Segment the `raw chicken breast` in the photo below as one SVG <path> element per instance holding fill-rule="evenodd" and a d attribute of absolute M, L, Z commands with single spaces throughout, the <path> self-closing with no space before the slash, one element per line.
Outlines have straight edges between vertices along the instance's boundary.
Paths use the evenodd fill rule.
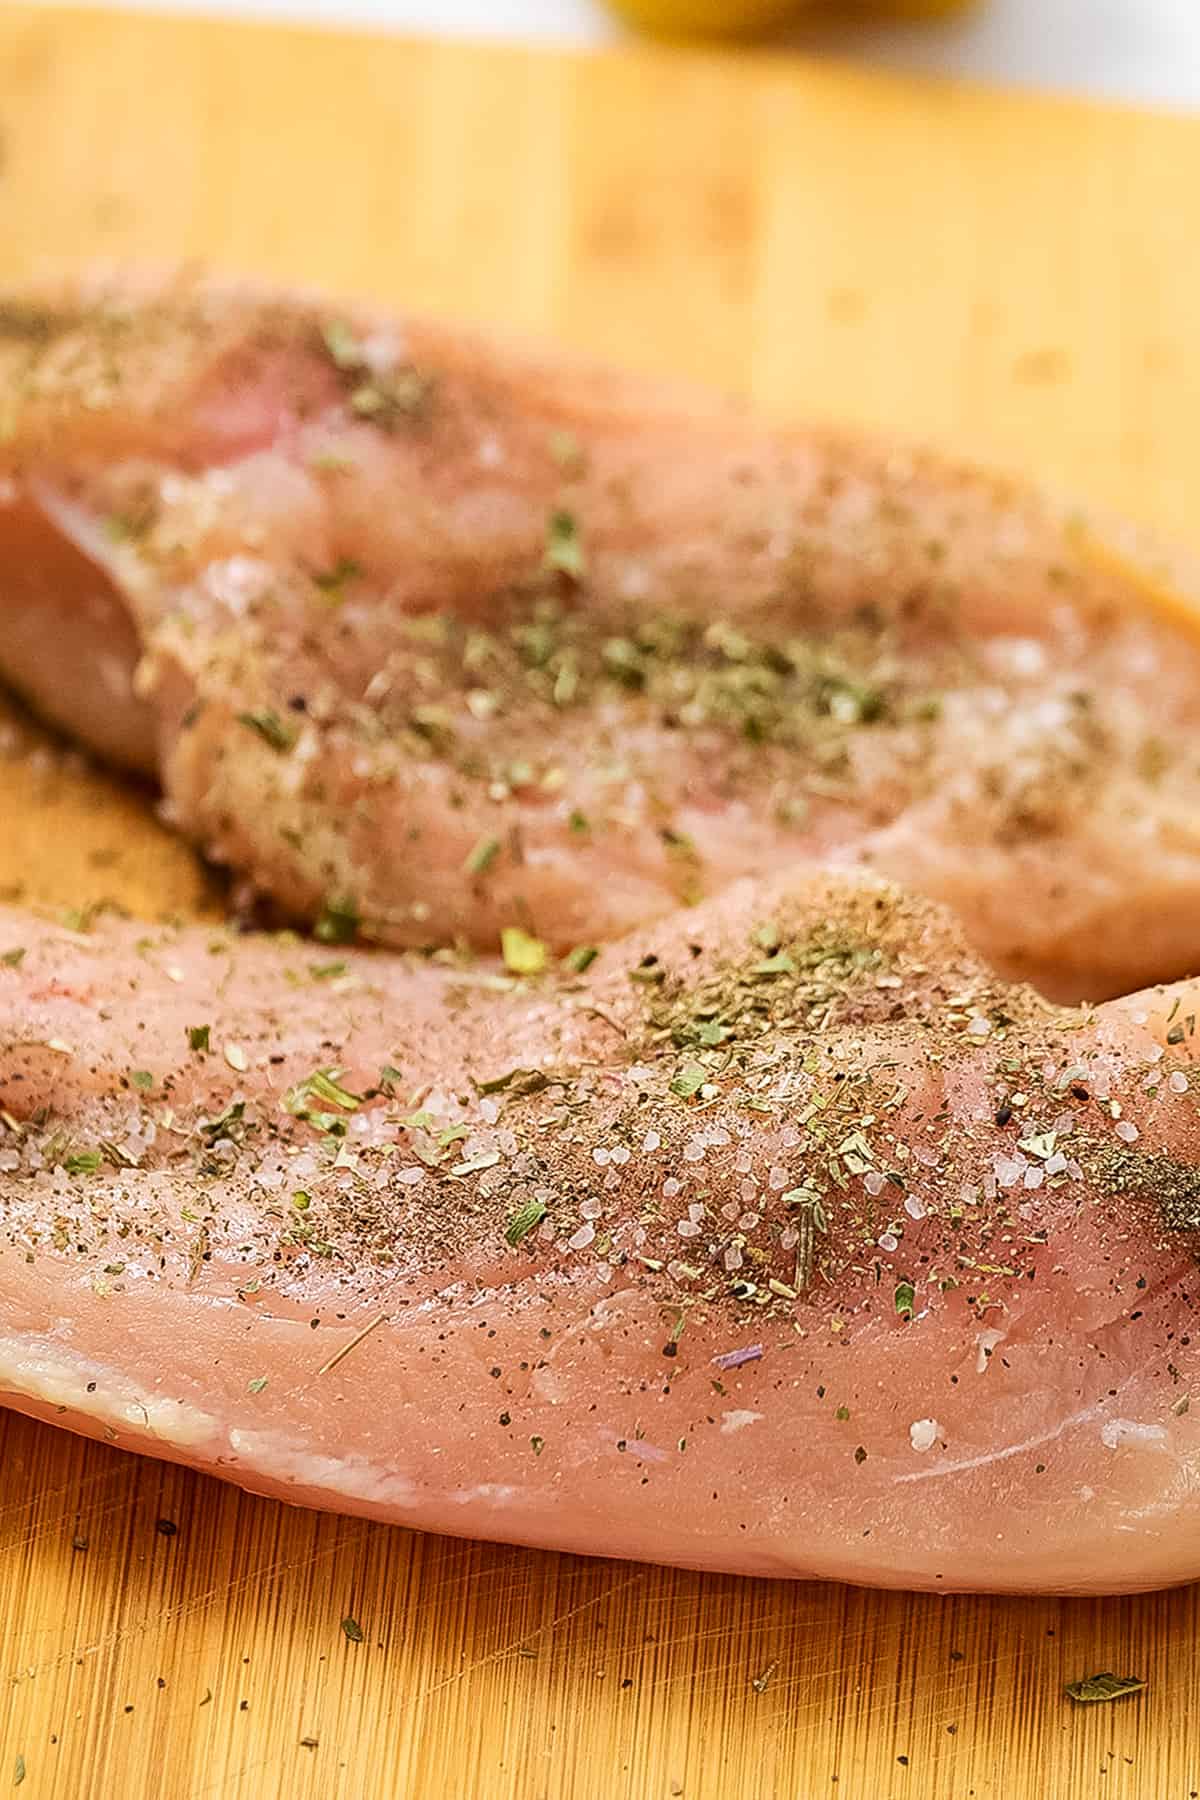
<path fill-rule="evenodd" d="M 724 896 L 566 966 L 518 979 L 458 955 L 388 957 L 218 931 L 105 924 L 86 936 L 0 914 L 0 1390 L 24 1411 L 293 1500 L 447 1532 L 716 1569 L 950 1589 L 1113 1593 L 1200 1575 L 1200 1428 L 1195 1239 L 1200 1213 L 1194 1033 L 1200 993 L 1189 985 L 1069 1011 L 988 975 L 945 912 L 882 883 L 831 874 L 732 887 Z"/>
<path fill-rule="evenodd" d="M 1103 997 L 1198 967 L 1200 763 L 1193 744 L 1200 652 L 1172 579 L 1131 548 L 1021 487 L 930 456 L 835 435 L 763 431 L 730 412 L 430 323 L 183 277 L 152 285 L 93 282 L 0 307 L 0 541 L 5 585 L 0 670 L 46 713 L 111 759 L 158 775 L 177 824 L 295 918 L 398 945 L 494 944 L 514 922 L 560 948 L 608 938 L 750 876 L 827 860 L 866 865 L 950 904 L 988 961 L 1060 998 Z"/>

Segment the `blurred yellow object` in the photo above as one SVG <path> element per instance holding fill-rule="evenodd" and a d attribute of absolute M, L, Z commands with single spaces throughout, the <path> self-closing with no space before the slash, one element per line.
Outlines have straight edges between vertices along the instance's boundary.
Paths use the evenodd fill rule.
<path fill-rule="evenodd" d="M 608 0 L 613 10 L 635 27 L 658 36 L 750 38 L 816 10 L 836 15 L 848 12 L 903 19 L 937 18 L 969 9 L 974 0 L 823 0 L 750 0 Z"/>
<path fill-rule="evenodd" d="M 976 0 L 858 0 L 862 10 L 880 16 L 905 19 L 933 19 L 969 10 Z"/>
<path fill-rule="evenodd" d="M 672 37 L 751 37 L 793 19 L 804 6 L 795 0 L 610 0 L 611 9 L 632 25 L 651 34 Z"/>

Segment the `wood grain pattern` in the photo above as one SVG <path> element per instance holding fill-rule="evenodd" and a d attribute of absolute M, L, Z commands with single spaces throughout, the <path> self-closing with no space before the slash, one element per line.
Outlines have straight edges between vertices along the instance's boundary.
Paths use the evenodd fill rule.
<path fill-rule="evenodd" d="M 1200 412 L 1200 261 L 1193 252 L 1200 123 L 1001 98 L 784 61 L 635 54 L 581 59 L 8 7 L 0 11 L 0 277 L 24 276 L 47 260 L 195 256 L 551 334 L 625 361 L 721 383 L 777 414 L 850 417 L 961 443 L 1196 538 L 1194 427 Z M 0 1436 L 0 1794 L 25 1768 L 22 1796 L 450 1800 L 772 1800 L 1031 1800 L 1034 1795 L 1179 1800 L 1200 1794 L 1196 1590 L 1116 1602 L 938 1600 L 695 1576 L 442 1541 L 296 1512 L 6 1416 Z M 219 892 L 153 821 L 150 800 L 50 751 L 21 721 L 0 722 L 0 890 L 49 907 L 113 900 L 147 917 L 219 905 Z M 1082 1712 L 1061 1698 L 1061 1682 L 1102 1667 L 1149 1678 L 1143 1698 Z M 344 1616 L 361 1621 L 361 1645 L 343 1635 Z"/>

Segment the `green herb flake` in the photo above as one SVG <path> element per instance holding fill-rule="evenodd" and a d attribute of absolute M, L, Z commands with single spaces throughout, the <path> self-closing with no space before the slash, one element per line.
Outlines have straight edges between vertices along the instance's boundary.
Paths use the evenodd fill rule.
<path fill-rule="evenodd" d="M 504 964 L 514 974 L 526 976 L 539 974 L 544 970 L 547 958 L 547 951 L 544 943 L 518 926 L 503 927 L 501 934 L 501 947 Z"/>
<path fill-rule="evenodd" d="M 69 930 L 83 935 L 90 931 L 100 908 L 98 904 L 93 903 L 77 907 L 66 907 L 61 914 L 63 926 Z"/>
<path fill-rule="evenodd" d="M 239 723 L 255 732 L 276 752 L 283 753 L 292 750 L 296 741 L 296 731 L 272 709 L 261 709 L 237 714 Z"/>
<path fill-rule="evenodd" d="M 551 456 L 568 479 L 576 478 L 583 473 L 585 462 L 584 454 L 574 434 L 566 430 L 559 429 L 551 432 L 549 440 L 549 447 Z"/>
<path fill-rule="evenodd" d="M 707 1079 L 707 1071 L 697 1063 L 685 1064 L 670 1084 L 670 1091 L 679 1097 L 687 1099 L 696 1095 Z"/>
<path fill-rule="evenodd" d="M 99 1151 L 88 1151 L 71 1155 L 64 1160 L 63 1166 L 67 1173 L 74 1175 L 90 1175 L 96 1173 L 102 1165 L 103 1157 Z"/>
<path fill-rule="evenodd" d="M 210 1146 L 225 1137 L 233 1137 L 235 1133 L 239 1132 L 244 1120 L 245 1102 L 236 1100 L 219 1116 L 201 1121 L 198 1128 Z"/>
<path fill-rule="evenodd" d="M 592 945 L 581 945 L 573 948 L 567 953 L 564 959 L 565 966 L 574 973 L 581 974 L 587 970 L 596 960 L 600 953 L 599 948 Z"/>
<path fill-rule="evenodd" d="M 340 606 L 345 598 L 345 584 L 362 577 L 363 568 L 351 558 L 341 557 L 328 569 L 314 572 L 312 576 L 313 584 L 331 606 Z"/>
<path fill-rule="evenodd" d="M 9 968 L 16 969 L 20 967 L 26 955 L 26 949 L 23 945 L 9 950 L 0 955 L 0 964 Z"/>
<path fill-rule="evenodd" d="M 348 972 L 348 966 L 343 960 L 324 964 L 314 964 L 310 966 L 310 974 L 313 981 L 318 982 L 330 981 L 340 978 Z"/>
<path fill-rule="evenodd" d="M 481 876 L 490 868 L 501 850 L 500 838 L 493 836 L 484 836 L 479 839 L 467 856 L 463 865 L 465 873 L 472 876 Z"/>
<path fill-rule="evenodd" d="M 252 1395 L 256 1395 L 262 1393 L 268 1385 L 268 1378 L 264 1376 L 253 1378 L 247 1385 L 247 1392 Z"/>
<path fill-rule="evenodd" d="M 418 419 L 425 413 L 434 385 L 433 380 L 410 367 L 398 369 L 386 375 L 377 375 L 355 387 L 349 396 L 349 407 L 355 415 L 378 425 L 388 431 L 396 429 L 401 419 Z"/>
<path fill-rule="evenodd" d="M 696 1027 L 695 1034 L 697 1042 L 704 1047 L 720 1047 L 732 1034 L 730 1029 L 718 1020 L 704 1020 Z"/>
<path fill-rule="evenodd" d="M 497 1076 L 474 1083 L 478 1093 L 485 1096 L 502 1092 L 511 1089 L 521 1095 L 536 1093 L 549 1085 L 549 1079 L 541 1070 L 529 1068 L 515 1068 Z"/>
<path fill-rule="evenodd" d="M 361 1627 L 353 1616 L 348 1615 L 342 1619 L 341 1628 L 348 1641 L 356 1644 L 364 1642 L 364 1635 Z"/>
<path fill-rule="evenodd" d="M 355 901 L 348 897 L 326 899 L 313 929 L 317 938 L 322 943 L 338 945 L 351 943 L 356 938 L 360 922 Z"/>
<path fill-rule="evenodd" d="M 754 965 L 750 971 L 753 976 L 764 978 L 796 973 L 796 964 L 786 952 L 779 952 Z"/>
<path fill-rule="evenodd" d="M 844 1405 L 840 1405 L 835 1412 L 835 1419 L 839 1422 L 849 1422 L 851 1415 L 849 1408 Z"/>
<path fill-rule="evenodd" d="M 320 1113 L 314 1114 L 308 1103 L 309 1099 L 319 1102 L 322 1107 L 335 1107 L 347 1112 L 356 1112 L 363 1098 L 341 1085 L 339 1079 L 342 1070 L 336 1068 L 318 1069 L 304 1081 L 289 1089 L 284 1099 L 285 1110 L 299 1118 L 323 1117 Z"/>
<path fill-rule="evenodd" d="M 1111 1672 L 1102 1672 L 1065 1685 L 1064 1693 L 1079 1704 L 1091 1704 L 1111 1701 L 1144 1690 L 1148 1684 L 1144 1679 L 1133 1677 L 1118 1677 Z"/>
<path fill-rule="evenodd" d="M 24 1756 L 18 1753 L 15 1759 L 13 1785 L 20 1786 L 26 1778 L 26 1762 Z"/>
<path fill-rule="evenodd" d="M 189 1048 L 194 1053 L 202 1055 L 207 1053 L 210 1049 L 211 1029 L 209 1025 L 188 1028 L 187 1037 Z"/>
<path fill-rule="evenodd" d="M 361 344 L 349 326 L 343 321 L 333 320 L 323 327 L 322 336 L 325 346 L 336 367 L 344 371 L 360 370 L 364 365 L 364 354 Z"/>
<path fill-rule="evenodd" d="M 894 1292 L 894 1308 L 898 1315 L 911 1318 L 915 1304 L 915 1292 L 913 1284 L 908 1281 L 901 1281 L 896 1286 Z"/>
<path fill-rule="evenodd" d="M 151 1072 L 144 1070 L 135 1070 L 130 1073 L 129 1078 L 132 1086 L 140 1091 L 148 1091 L 154 1087 L 154 1077 Z"/>
<path fill-rule="evenodd" d="M 504 1235 L 509 1245 L 515 1248 L 539 1225 L 546 1216 L 547 1208 L 544 1201 L 532 1197 L 510 1219 L 506 1227 Z"/>
<path fill-rule="evenodd" d="M 586 558 L 574 515 L 569 510 L 558 508 L 550 512 L 547 522 L 544 558 L 544 566 L 548 571 L 561 573 L 576 581 L 582 580 L 586 573 Z"/>

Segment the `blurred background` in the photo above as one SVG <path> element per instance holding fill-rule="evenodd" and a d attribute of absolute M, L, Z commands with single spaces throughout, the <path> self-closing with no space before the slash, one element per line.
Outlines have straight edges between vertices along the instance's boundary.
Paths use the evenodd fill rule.
<path fill-rule="evenodd" d="M 806 50 L 860 56 L 881 65 L 1177 106 L 1200 106 L 1200 0 L 888 0 L 612 0 L 611 8 L 598 0 L 198 0 L 140 0 L 147 9 L 337 22 L 420 32 L 573 44 L 615 42 L 633 29 L 750 34 L 771 19 L 770 40 Z"/>

